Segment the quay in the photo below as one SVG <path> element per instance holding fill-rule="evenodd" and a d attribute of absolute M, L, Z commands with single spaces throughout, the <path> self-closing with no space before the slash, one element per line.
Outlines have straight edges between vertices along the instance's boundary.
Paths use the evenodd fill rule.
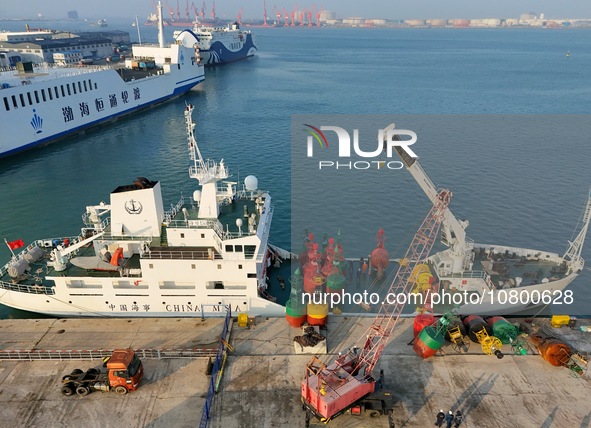
<path fill-rule="evenodd" d="M 516 426 L 537 428 L 564 427 L 584 428 L 591 426 L 591 409 L 588 398 L 591 390 L 588 373 L 581 377 L 573 377 L 568 369 L 551 366 L 535 352 L 527 355 L 513 355 L 508 345 L 504 346 L 505 357 L 500 359 L 482 354 L 477 344 L 472 343 L 467 354 L 458 354 L 447 345 L 436 357 L 421 360 L 407 344 L 412 338 L 413 319 L 401 319 L 376 368 L 385 370 L 385 385 L 395 392 L 395 427 L 433 427 L 436 412 L 461 409 L 464 414 L 463 427 L 507 428 Z M 199 425 L 210 379 L 206 373 L 209 357 L 196 354 L 163 355 L 143 359 L 145 376 L 139 389 L 124 396 L 108 392 L 94 392 L 85 397 L 65 397 L 60 394 L 60 378 L 77 368 L 101 367 L 101 359 L 88 360 L 43 358 L 30 361 L 3 359 L 0 363 L 0 416 L 19 427 L 78 426 L 117 427 L 124 424 L 129 427 L 194 427 Z M 228 338 L 233 351 L 228 354 L 218 393 L 214 397 L 209 426 L 219 428 L 305 426 L 300 399 L 300 384 L 311 355 L 296 354 L 293 339 L 301 330 L 290 327 L 283 318 L 256 317 L 256 324 L 246 329 L 233 322 Z M 119 347 L 148 350 L 202 349 L 215 354 L 224 322 L 222 318 L 134 319 L 50 319 L 0 320 L 0 356 L 11 350 L 107 350 Z M 327 336 L 328 355 L 319 356 L 326 363 L 355 344 L 372 322 L 371 318 L 335 316 L 329 318 L 328 329 L 320 332 Z M 576 342 L 577 350 L 591 348 L 591 334 L 566 328 L 553 329 L 546 320 L 534 320 L 543 330 Z M 387 419 L 341 415 L 328 425 L 336 427 L 388 427 Z"/>

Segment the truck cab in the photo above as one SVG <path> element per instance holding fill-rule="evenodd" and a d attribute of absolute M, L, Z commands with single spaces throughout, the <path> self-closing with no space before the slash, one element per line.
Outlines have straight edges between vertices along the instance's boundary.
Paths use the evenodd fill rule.
<path fill-rule="evenodd" d="M 143 377 L 143 366 L 140 360 L 134 352 L 130 349 L 116 349 L 106 363 L 106 367 L 108 372 L 108 378 L 110 387 L 114 389 L 119 386 L 123 386 L 129 391 L 136 391 Z"/>
<path fill-rule="evenodd" d="M 64 396 L 71 396 L 75 393 L 81 396 L 86 396 L 92 391 L 113 391 L 119 395 L 123 395 L 131 391 L 137 390 L 142 379 L 143 375 L 143 366 L 139 358 L 132 349 L 115 349 L 110 357 L 105 358 L 103 366 L 107 370 L 104 372 L 95 368 L 91 368 L 85 372 L 79 369 L 74 369 L 70 374 L 63 377 L 61 392 Z"/>

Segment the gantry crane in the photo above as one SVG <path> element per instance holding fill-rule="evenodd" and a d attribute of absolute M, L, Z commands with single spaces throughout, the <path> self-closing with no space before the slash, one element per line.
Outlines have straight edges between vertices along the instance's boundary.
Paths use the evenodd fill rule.
<path fill-rule="evenodd" d="M 332 364 L 327 366 L 315 358 L 307 365 L 306 375 L 301 384 L 302 401 L 306 414 L 306 426 L 309 425 L 310 417 L 315 416 L 325 423 L 348 410 L 356 407 L 359 402 L 365 401 L 377 394 L 382 395 L 384 391 L 376 391 L 376 381 L 372 373 L 405 305 L 397 300 L 392 304 L 382 304 L 371 326 L 358 342 L 361 346 L 354 346 L 345 354 L 338 357 Z M 449 190 L 439 190 L 433 200 L 433 206 L 415 235 L 405 255 L 400 261 L 400 265 L 388 292 L 391 297 L 401 293 L 408 294 L 412 285 L 409 279 L 416 265 L 428 256 L 437 238 L 443 218 L 446 214 L 452 195 Z M 383 412 L 388 414 L 390 426 L 394 427 L 392 407 L 382 408 Z M 391 405 L 391 400 L 381 399 L 382 407 Z"/>

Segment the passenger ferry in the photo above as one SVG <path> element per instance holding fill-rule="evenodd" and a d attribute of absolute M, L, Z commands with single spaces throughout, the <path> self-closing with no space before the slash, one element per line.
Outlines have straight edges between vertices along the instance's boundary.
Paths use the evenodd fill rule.
<path fill-rule="evenodd" d="M 254 55 L 257 51 L 253 36 L 250 31 L 240 29 L 239 23 L 235 22 L 224 27 L 211 27 L 205 26 L 197 22 L 192 30 L 193 34 L 197 39 L 201 57 L 204 64 L 208 66 L 224 64 L 240 60 Z"/>
<path fill-rule="evenodd" d="M 246 312 L 250 315 L 283 316 L 286 310 L 268 292 L 269 271 L 291 257 L 290 253 L 268 244 L 273 211 L 270 193 L 259 189 L 256 176 L 245 177 L 243 186 L 228 180 L 230 173 L 223 161 L 217 162 L 203 158 L 194 135 L 193 107 L 188 105 L 184 113 L 188 138 L 187 145 L 190 157 L 189 177 L 197 180 L 200 186 L 191 197 L 181 197 L 177 204 L 165 211 L 159 182 L 142 177 L 114 188 L 110 195 L 110 202 L 86 207 L 83 217 L 84 225 L 79 236 L 41 239 L 27 246 L 0 269 L 0 303 L 9 307 L 56 316 L 85 317 L 107 316 L 126 317 L 224 316 L 227 306 L 234 312 Z M 20 247 L 21 241 L 7 243 L 12 248 Z M 282 267 L 289 270 L 289 262 Z"/>
<path fill-rule="evenodd" d="M 0 120 L 3 126 L 0 136 L 0 156 L 10 155 L 37 146 L 44 145 L 108 121 L 184 94 L 204 79 L 204 67 L 199 56 L 196 38 L 189 32 L 181 32 L 170 46 L 165 46 L 161 27 L 158 45 L 134 45 L 132 58 L 126 59 L 124 65 L 86 66 L 82 64 L 48 65 L 36 66 L 26 62 L 0 71 Z"/>

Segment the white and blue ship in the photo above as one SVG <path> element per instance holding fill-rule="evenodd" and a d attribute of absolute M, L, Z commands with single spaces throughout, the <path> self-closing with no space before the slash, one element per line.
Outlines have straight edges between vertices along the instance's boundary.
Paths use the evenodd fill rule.
<path fill-rule="evenodd" d="M 41 146 L 160 102 L 180 96 L 204 80 L 204 65 L 200 58 L 196 38 L 188 32 L 182 32 L 170 46 L 165 46 L 161 35 L 158 45 L 133 46 L 133 56 L 117 66 L 94 66 L 45 64 L 38 66 L 24 64 L 19 68 L 9 67 L 0 72 L 0 121 L 3 125 L 0 134 L 0 156 L 7 156 L 37 146 Z"/>
<path fill-rule="evenodd" d="M 190 32 L 198 41 L 199 52 L 203 64 L 207 66 L 219 65 L 236 61 L 252 56 L 257 52 L 257 48 L 255 44 L 254 38 L 250 31 L 241 29 L 238 23 L 236 22 L 225 27 L 209 27 L 196 23 L 192 31 L 187 30 L 180 32 L 175 32 L 175 36 L 184 32 Z"/>

